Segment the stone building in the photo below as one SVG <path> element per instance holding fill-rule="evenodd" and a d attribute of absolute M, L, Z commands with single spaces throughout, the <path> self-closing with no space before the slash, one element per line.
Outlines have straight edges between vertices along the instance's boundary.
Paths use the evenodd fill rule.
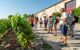
<path fill-rule="evenodd" d="M 61 1 L 51 6 L 40 11 L 35 14 L 36 15 L 37 15 L 39 19 L 42 18 L 42 20 L 44 16 L 49 17 L 50 16 L 55 12 L 60 12 L 61 7 L 62 8 L 66 8 L 66 12 L 70 13 L 68 12 L 70 12 L 75 8 L 80 6 L 79 2 L 80 4 L 80 0 L 61 0 Z"/>

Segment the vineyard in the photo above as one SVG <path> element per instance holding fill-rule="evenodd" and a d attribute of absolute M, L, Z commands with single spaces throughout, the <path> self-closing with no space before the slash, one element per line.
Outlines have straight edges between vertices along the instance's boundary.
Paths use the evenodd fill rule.
<path fill-rule="evenodd" d="M 17 15 L 9 15 L 9 17 L 5 19 L 0 19 L 0 50 L 31 50 L 34 49 L 34 50 L 38 50 L 38 49 L 43 50 L 40 47 L 43 47 L 44 48 L 44 50 L 46 50 L 47 48 L 52 48 L 45 43 L 42 42 L 42 40 L 36 38 L 38 38 L 38 36 L 34 35 L 34 33 L 32 32 L 32 29 L 29 22 L 29 17 L 26 14 L 22 16 L 18 14 Z M 44 44 L 43 46 L 42 44 Z M 37 49 L 35 47 L 37 47 Z M 41 43 L 41 46 L 40 43 Z M 39 43 L 39 44 L 38 44 Z M 37 44 L 38 44 L 38 45 Z M 45 46 L 46 46 L 46 47 Z M 48 47 L 47 46 L 48 46 Z M 47 47 L 47 48 L 46 47 Z M 46 49 L 45 48 L 46 48 Z"/>
<path fill-rule="evenodd" d="M 1 19 L 0 22 L 0 37 L 4 37 L 5 33 L 5 32 L 10 30 L 14 32 L 15 34 L 16 40 L 17 38 L 17 43 L 19 43 L 21 47 L 27 48 L 26 47 L 26 45 L 28 49 L 28 45 L 29 47 L 34 37 L 33 38 L 31 28 L 29 22 L 29 21 L 27 17 L 21 17 L 20 15 L 16 15 L 14 16 L 9 16 L 8 19 Z"/>

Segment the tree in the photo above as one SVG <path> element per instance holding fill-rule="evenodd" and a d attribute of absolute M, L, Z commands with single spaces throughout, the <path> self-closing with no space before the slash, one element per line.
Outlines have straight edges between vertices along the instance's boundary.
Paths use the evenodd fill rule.
<path fill-rule="evenodd" d="M 25 14 L 24 13 L 23 17 L 29 17 L 29 15 Z"/>
<path fill-rule="evenodd" d="M 60 18 L 61 14 L 59 12 L 55 12 L 54 11 L 53 16 L 56 15 L 54 16 L 59 16 Z"/>
<path fill-rule="evenodd" d="M 73 10 L 75 15 L 78 16 L 80 16 L 80 7 L 79 7 L 77 8 L 76 8 Z"/>
<path fill-rule="evenodd" d="M 14 15 L 10 15 L 9 14 L 8 19 L 12 19 L 10 18 Z"/>
<path fill-rule="evenodd" d="M 73 11 L 76 16 L 78 16 L 79 20 L 78 21 L 80 24 L 80 7 L 76 8 L 73 10 Z"/>

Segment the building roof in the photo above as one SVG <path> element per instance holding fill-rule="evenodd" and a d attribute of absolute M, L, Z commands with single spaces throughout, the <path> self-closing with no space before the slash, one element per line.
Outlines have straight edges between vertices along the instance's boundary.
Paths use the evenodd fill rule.
<path fill-rule="evenodd" d="M 34 14 L 37 14 L 43 11 L 56 5 L 66 0 L 61 0 L 61 1 L 56 3 L 56 4 L 50 6 Z"/>

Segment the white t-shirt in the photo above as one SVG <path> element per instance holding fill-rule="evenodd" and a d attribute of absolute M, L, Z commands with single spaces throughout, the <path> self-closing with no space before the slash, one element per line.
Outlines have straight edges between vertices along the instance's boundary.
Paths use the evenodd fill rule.
<path fill-rule="evenodd" d="M 65 12 L 64 11 L 61 15 L 61 19 L 69 17 L 68 16 L 66 12 Z M 65 22 L 62 20 L 60 20 L 60 25 L 63 25 Z"/>

